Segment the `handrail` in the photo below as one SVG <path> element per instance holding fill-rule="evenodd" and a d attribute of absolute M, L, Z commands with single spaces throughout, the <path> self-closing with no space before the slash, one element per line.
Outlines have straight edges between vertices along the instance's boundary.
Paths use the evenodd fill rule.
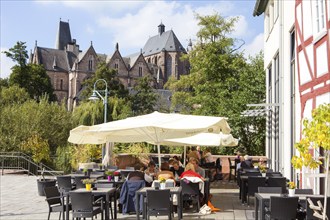
<path fill-rule="evenodd" d="M 54 176 L 61 174 L 63 174 L 63 171 L 58 171 L 54 170 L 46 165 L 42 163 L 38 164 L 34 162 L 30 156 L 24 153 L 20 152 L 0 152 L 0 156 L 2 175 L 4 174 L 4 169 L 9 169 L 20 170 L 28 173 L 28 175 L 33 175 L 37 176 L 41 173 L 43 172 L 48 174 Z"/>

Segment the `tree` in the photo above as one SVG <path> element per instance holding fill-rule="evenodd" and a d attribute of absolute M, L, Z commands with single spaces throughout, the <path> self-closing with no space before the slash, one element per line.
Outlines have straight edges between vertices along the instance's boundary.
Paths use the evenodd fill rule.
<path fill-rule="evenodd" d="M 137 84 L 134 85 L 133 89 L 134 93 L 131 97 L 132 103 L 132 109 L 135 115 L 147 114 L 152 112 L 154 111 L 154 107 L 156 103 L 158 96 L 158 95 L 151 86 L 151 80 L 150 76 L 145 76 L 137 80 Z"/>
<path fill-rule="evenodd" d="M 173 92 L 172 101 L 172 109 L 180 109 L 181 112 L 186 113 L 202 115 L 209 115 L 227 117 L 232 130 L 233 135 L 241 138 L 240 143 L 240 147 L 245 146 L 249 146 L 248 152 L 252 154 L 264 154 L 265 150 L 264 145 L 265 135 L 264 131 L 265 125 L 265 118 L 247 118 L 241 116 L 242 111 L 247 109 L 246 104 L 264 102 L 265 96 L 265 75 L 263 69 L 263 64 L 262 53 L 255 57 L 250 57 L 249 63 L 244 57 L 242 53 L 237 51 L 236 40 L 228 36 L 232 31 L 237 18 L 232 18 L 226 19 L 217 14 L 206 16 L 196 15 L 200 28 L 197 34 L 197 41 L 192 50 L 184 58 L 189 60 L 191 67 L 190 75 L 181 76 L 179 81 L 171 79 L 165 86 Z"/>
<path fill-rule="evenodd" d="M 51 84 L 51 81 L 44 68 L 42 65 L 32 64 L 30 63 L 26 65 L 28 56 L 26 49 L 25 42 L 18 42 L 14 47 L 9 49 L 9 52 L 5 51 L 6 56 L 10 58 L 19 64 L 12 67 L 12 72 L 9 78 L 9 85 L 17 85 L 22 88 L 24 88 L 29 94 L 31 98 L 40 99 L 45 93 L 49 97 L 50 102 L 57 99 L 53 93 L 53 88 Z"/>
<path fill-rule="evenodd" d="M 116 70 L 109 68 L 106 62 L 100 62 L 97 68 L 93 77 L 88 79 L 83 82 L 83 87 L 84 85 L 86 89 L 82 92 L 82 100 L 86 99 L 91 96 L 93 88 L 94 88 L 94 83 L 99 79 L 103 79 L 107 82 L 109 91 L 109 96 L 115 96 L 121 98 L 128 98 L 128 91 L 120 81 L 117 76 L 117 74 Z M 101 82 L 96 85 L 96 89 L 99 90 L 104 90 L 105 88 L 105 84 Z"/>
<path fill-rule="evenodd" d="M 330 104 L 323 104 L 314 109 L 312 113 L 312 120 L 304 119 L 303 124 L 304 127 L 302 132 L 303 138 L 299 142 L 294 145 L 300 155 L 293 156 L 292 160 L 292 164 L 295 169 L 300 169 L 304 166 L 313 169 L 323 166 L 326 175 L 325 184 L 325 197 L 326 199 L 328 185 L 330 152 Z M 320 151 L 321 158 L 315 158 L 310 152 L 311 147 L 317 151 Z M 323 219 L 325 219 L 325 210 L 327 210 L 327 201 L 325 198 L 324 203 Z"/>
<path fill-rule="evenodd" d="M 12 104 L 21 104 L 30 99 L 30 97 L 28 93 L 26 92 L 24 88 L 21 88 L 16 85 L 10 87 L 6 87 L 1 90 L 0 91 L 0 106 L 4 106 Z"/>

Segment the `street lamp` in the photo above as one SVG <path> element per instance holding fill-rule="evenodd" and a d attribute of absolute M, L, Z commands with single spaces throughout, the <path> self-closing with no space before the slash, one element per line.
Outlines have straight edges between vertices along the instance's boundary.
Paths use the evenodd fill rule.
<path fill-rule="evenodd" d="M 94 101 L 99 100 L 100 97 L 103 101 L 104 107 L 104 123 L 108 122 L 107 121 L 107 108 L 108 92 L 108 87 L 107 82 L 103 79 L 99 79 L 95 81 L 94 86 L 93 92 L 89 100 L 93 100 Z M 96 90 L 96 85 L 98 81 L 103 81 L 106 87 L 104 91 L 102 90 Z M 104 92 L 105 93 L 104 98 L 100 93 L 100 92 Z"/>
<path fill-rule="evenodd" d="M 94 101 L 99 100 L 100 97 L 103 101 L 104 107 L 104 123 L 108 122 L 107 121 L 107 110 L 108 92 L 108 86 L 106 80 L 102 79 L 99 79 L 95 81 L 94 86 L 93 92 L 90 98 L 88 99 Z M 103 81 L 105 85 L 105 90 L 96 90 L 96 85 L 98 81 Z M 105 155 L 105 148 L 103 145 L 102 150 L 102 161 Z M 100 93 L 100 92 L 104 92 L 104 98 Z"/>

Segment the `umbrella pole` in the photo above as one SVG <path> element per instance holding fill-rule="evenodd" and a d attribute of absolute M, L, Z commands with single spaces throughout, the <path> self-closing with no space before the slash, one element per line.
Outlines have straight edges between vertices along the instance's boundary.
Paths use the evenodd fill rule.
<path fill-rule="evenodd" d="M 184 145 L 184 164 L 183 164 L 185 167 L 186 163 L 186 145 Z"/>
<path fill-rule="evenodd" d="M 158 152 L 158 158 L 159 162 L 158 160 L 159 164 L 159 169 L 161 166 L 161 162 L 160 149 L 160 145 L 158 142 L 157 146 Z"/>

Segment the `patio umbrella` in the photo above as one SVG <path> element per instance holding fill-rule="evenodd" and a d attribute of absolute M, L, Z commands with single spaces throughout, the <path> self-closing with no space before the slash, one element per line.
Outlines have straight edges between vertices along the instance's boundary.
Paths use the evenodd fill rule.
<path fill-rule="evenodd" d="M 159 161 L 160 163 L 160 143 L 167 139 L 180 138 L 192 136 L 199 133 L 219 133 L 230 134 L 230 128 L 225 117 L 186 115 L 174 113 L 169 114 L 165 113 L 153 112 L 153 113 L 145 115 L 127 118 L 122 120 L 115 121 L 92 126 L 80 126 L 70 131 L 69 142 L 77 144 L 100 144 L 108 142 L 119 142 L 123 143 L 144 142 L 151 142 L 157 144 Z"/>
<path fill-rule="evenodd" d="M 198 146 L 196 145 L 205 146 L 237 146 L 238 144 L 238 139 L 234 138 L 231 134 L 227 134 L 219 133 L 220 134 L 212 133 L 201 133 L 188 137 L 171 139 L 167 139 L 163 141 L 160 143 L 161 145 L 176 146 L 180 146 L 184 145 L 184 163 L 185 165 L 186 151 L 186 146 Z"/>

